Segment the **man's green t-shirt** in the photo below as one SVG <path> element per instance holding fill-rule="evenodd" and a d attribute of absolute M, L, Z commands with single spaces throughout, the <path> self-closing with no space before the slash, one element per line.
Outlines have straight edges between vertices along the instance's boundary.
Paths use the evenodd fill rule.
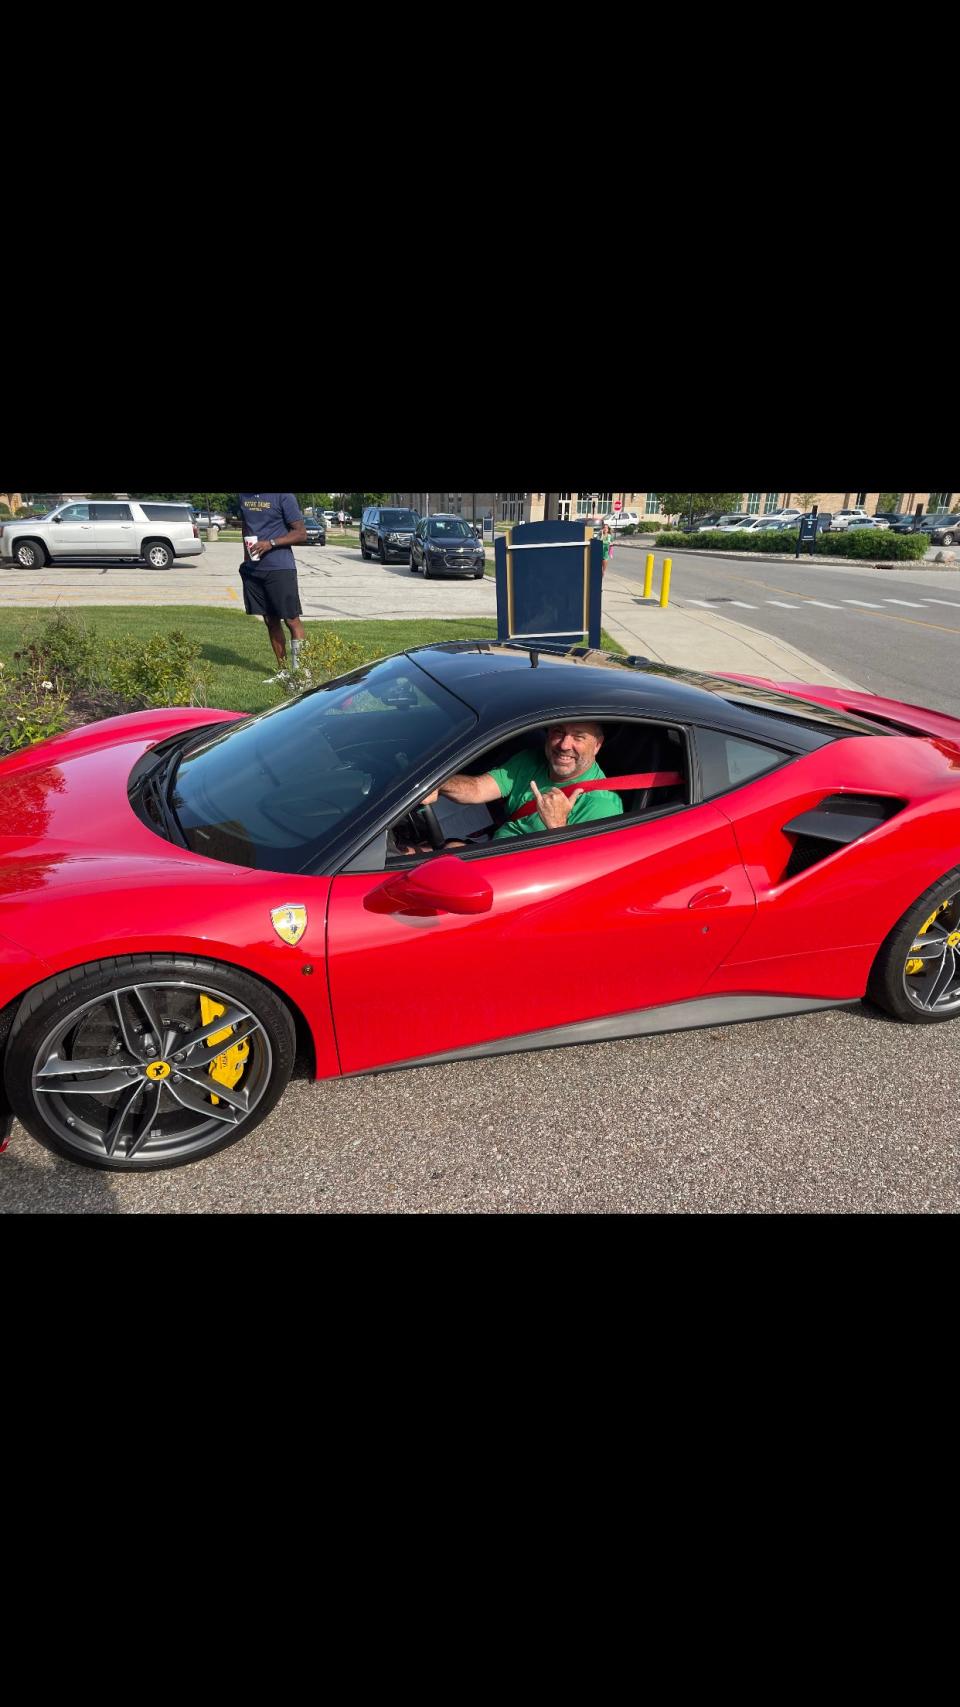
<path fill-rule="evenodd" d="M 558 785 L 553 781 L 544 752 L 526 750 L 514 756 L 503 766 L 493 770 L 489 773 L 497 784 L 510 814 L 534 798 L 531 785 L 534 780 L 543 795 Z M 568 822 L 570 826 L 623 814 L 623 804 L 619 795 L 611 791 L 597 790 L 582 794 L 574 803 Z M 514 822 L 506 822 L 497 830 L 494 840 L 534 833 L 544 833 L 547 828 L 537 812 Z M 574 787 L 583 782 L 603 779 L 605 774 L 595 762 L 580 776 L 571 780 L 569 786 Z"/>

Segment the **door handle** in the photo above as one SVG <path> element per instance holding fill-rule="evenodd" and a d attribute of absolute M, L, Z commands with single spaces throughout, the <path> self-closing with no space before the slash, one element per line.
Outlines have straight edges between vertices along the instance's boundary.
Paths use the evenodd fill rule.
<path fill-rule="evenodd" d="M 688 904 L 688 909 L 693 910 L 713 908 L 718 908 L 726 905 L 732 900 L 732 892 L 725 886 L 720 885 L 705 888 L 692 897 Z"/>

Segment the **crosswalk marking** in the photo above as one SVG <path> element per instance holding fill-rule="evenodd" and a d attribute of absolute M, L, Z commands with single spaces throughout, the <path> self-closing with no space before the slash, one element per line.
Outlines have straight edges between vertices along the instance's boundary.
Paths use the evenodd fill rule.
<path fill-rule="evenodd" d="M 922 609 L 927 605 L 937 605 L 960 610 L 960 602 L 927 597 L 921 602 L 888 597 L 881 602 L 845 597 L 841 605 L 804 597 L 801 605 L 777 599 L 763 600 L 764 605 L 793 611 L 813 606 L 833 611 L 841 611 L 847 606 L 882 611 L 885 605 L 893 605 L 905 608 Z M 722 606 L 752 610 L 758 609 L 758 605 L 727 597 L 719 597 L 711 599 L 687 599 L 680 601 L 686 605 L 715 610 Z"/>

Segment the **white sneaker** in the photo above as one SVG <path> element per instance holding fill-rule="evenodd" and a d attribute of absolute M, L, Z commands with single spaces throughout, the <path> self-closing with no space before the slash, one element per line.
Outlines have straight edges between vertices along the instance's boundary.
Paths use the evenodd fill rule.
<path fill-rule="evenodd" d="M 289 682 L 290 678 L 288 671 L 284 669 L 269 678 L 265 678 L 264 685 L 270 685 Z"/>

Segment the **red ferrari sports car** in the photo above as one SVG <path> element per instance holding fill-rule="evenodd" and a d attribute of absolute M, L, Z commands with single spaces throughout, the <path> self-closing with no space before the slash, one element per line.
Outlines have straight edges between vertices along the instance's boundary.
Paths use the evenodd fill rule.
<path fill-rule="evenodd" d="M 123 1170 L 169 1167 L 208 1155 L 252 1130 L 280 1099 L 299 1051 L 319 1078 L 807 1011 L 870 997 L 903 1021 L 939 1022 L 960 1012 L 960 720 L 868 695 L 685 672 L 586 650 L 464 642 L 424 648 L 367 666 L 257 717 L 199 710 L 152 711 L 91 724 L 0 762 L 0 1047 L 5 1131 L 15 1113 L 38 1140 L 74 1162 Z M 603 788 L 620 796 L 623 812 L 547 832 L 504 835 L 506 802 L 422 804 L 454 772 L 488 776 L 543 742 L 546 728 L 575 720 L 601 724 Z"/>

